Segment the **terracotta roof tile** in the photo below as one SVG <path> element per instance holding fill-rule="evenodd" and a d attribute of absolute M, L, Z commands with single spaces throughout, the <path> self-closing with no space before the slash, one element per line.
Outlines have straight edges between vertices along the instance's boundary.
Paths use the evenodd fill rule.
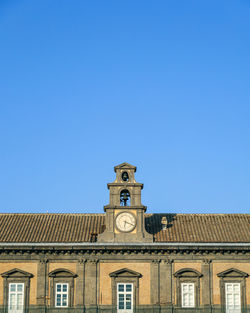
<path fill-rule="evenodd" d="M 150 232 L 150 225 L 160 225 L 161 217 L 166 216 L 168 221 L 168 226 L 166 230 L 159 230 L 154 233 L 155 241 L 158 242 L 250 242 L 250 214 L 153 214 L 148 217 L 147 226 L 148 231 Z"/>
<path fill-rule="evenodd" d="M 61 243 L 66 242 L 70 243 L 91 242 L 96 240 L 97 235 L 103 231 L 105 227 L 105 214 L 0 214 L 0 242 L 5 243 L 11 242 L 22 243 L 44 242 L 45 243 L 56 242 Z M 145 224 L 148 232 L 154 235 L 155 242 L 235 242 L 250 242 L 250 214 L 146 214 Z M 161 220 L 163 216 L 166 216 L 168 223 L 166 230 L 162 230 Z"/>

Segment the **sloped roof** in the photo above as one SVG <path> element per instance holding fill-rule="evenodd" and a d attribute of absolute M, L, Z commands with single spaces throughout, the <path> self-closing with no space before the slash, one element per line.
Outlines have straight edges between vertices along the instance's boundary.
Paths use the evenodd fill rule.
<path fill-rule="evenodd" d="M 114 167 L 114 169 L 115 173 L 117 169 L 134 169 L 135 173 L 137 168 L 135 167 L 137 166 L 134 166 L 126 162 L 124 162 L 120 164 Z"/>
<path fill-rule="evenodd" d="M 148 220 L 150 231 L 154 234 L 155 242 L 226 242 L 250 242 L 250 214 L 175 214 L 154 214 L 147 218 L 146 219 L 146 224 Z M 168 226 L 166 230 L 160 230 L 161 219 L 163 216 L 167 216 Z"/>
<path fill-rule="evenodd" d="M 0 243 L 70 243 L 93 242 L 99 233 L 103 232 L 105 228 L 105 214 L 0 214 Z M 208 243 L 213 243 L 226 242 L 239 243 L 250 242 L 250 214 L 146 214 L 145 223 L 147 231 L 154 235 L 154 242 L 173 242 L 187 243 L 191 242 Z M 163 216 L 166 216 L 168 223 L 166 230 L 162 230 L 161 220 Z"/>

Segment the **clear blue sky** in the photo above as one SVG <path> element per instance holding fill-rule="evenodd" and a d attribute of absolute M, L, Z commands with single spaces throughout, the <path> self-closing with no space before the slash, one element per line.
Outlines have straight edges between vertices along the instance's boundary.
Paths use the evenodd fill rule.
<path fill-rule="evenodd" d="M 0 212 L 103 212 L 103 205 L 108 203 L 108 191 L 105 184 L 114 180 L 113 166 L 125 161 L 137 166 L 137 180 L 144 183 L 143 204 L 148 206 L 148 212 L 207 213 L 250 213 L 250 4 L 249 0 L 168 1 L 128 0 L 124 1 L 40 0 L 0 0 Z"/>

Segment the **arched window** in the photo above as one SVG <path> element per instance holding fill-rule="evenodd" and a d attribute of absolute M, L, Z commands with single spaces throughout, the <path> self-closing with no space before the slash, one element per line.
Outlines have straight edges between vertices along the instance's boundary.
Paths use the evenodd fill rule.
<path fill-rule="evenodd" d="M 68 307 L 72 307 L 74 304 L 74 280 L 77 276 L 76 274 L 66 269 L 57 269 L 49 273 L 50 281 L 50 287 L 51 301 L 50 303 L 52 307 L 64 308 Z"/>
<path fill-rule="evenodd" d="M 176 285 L 177 305 L 180 307 L 190 308 L 195 307 L 199 307 L 200 303 L 200 279 L 203 275 L 201 273 L 194 269 L 189 268 L 185 268 L 177 271 L 174 275 L 176 278 Z"/>
<path fill-rule="evenodd" d="M 130 195 L 129 191 L 125 189 L 126 190 L 122 190 L 120 194 L 120 204 L 123 206 L 129 206 L 130 204 Z"/>

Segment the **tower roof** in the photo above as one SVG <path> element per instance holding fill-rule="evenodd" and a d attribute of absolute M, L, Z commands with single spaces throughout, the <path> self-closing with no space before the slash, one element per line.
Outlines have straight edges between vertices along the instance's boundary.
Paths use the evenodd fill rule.
<path fill-rule="evenodd" d="M 136 173 L 136 168 L 137 170 L 136 166 L 134 166 L 128 163 L 124 162 L 114 167 L 114 169 L 115 173 L 118 169 L 128 169 L 132 170 L 131 169 L 135 171 Z"/>

